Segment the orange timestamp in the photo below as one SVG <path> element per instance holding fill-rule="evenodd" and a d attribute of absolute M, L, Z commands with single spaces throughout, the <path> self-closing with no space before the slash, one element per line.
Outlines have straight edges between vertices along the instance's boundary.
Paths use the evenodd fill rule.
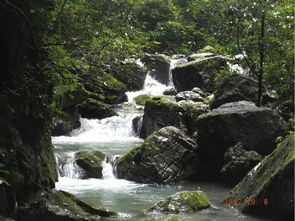
<path fill-rule="evenodd" d="M 257 200 L 253 198 L 242 199 L 238 198 L 225 198 L 223 202 L 224 202 L 224 205 L 233 206 L 237 206 L 241 205 L 245 200 L 246 202 L 246 204 L 250 206 L 253 206 L 259 204 L 257 203 L 261 204 L 261 203 L 266 206 L 270 203 L 269 202 L 268 198 L 265 198 L 261 201 L 263 202 L 257 202 Z"/>

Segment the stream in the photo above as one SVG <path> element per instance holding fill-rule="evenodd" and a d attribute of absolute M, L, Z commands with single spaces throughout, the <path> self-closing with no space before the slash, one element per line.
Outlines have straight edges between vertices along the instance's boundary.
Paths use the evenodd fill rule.
<path fill-rule="evenodd" d="M 103 120 L 81 118 L 81 127 L 71 132 L 70 136 L 66 136 L 52 137 L 52 141 L 55 148 L 55 155 L 57 160 L 59 176 L 59 180 L 56 184 L 56 189 L 70 192 L 83 200 L 89 201 L 95 204 L 99 207 L 104 207 L 119 212 L 119 217 L 104 220 L 128 220 L 132 221 L 143 220 L 148 217 L 144 214 L 144 210 L 160 200 L 177 192 L 187 190 L 201 190 L 207 193 L 212 203 L 212 207 L 192 214 L 179 215 L 188 221 L 215 221 L 213 220 L 224 221 L 235 220 L 242 221 L 258 221 L 267 220 L 242 214 L 236 209 L 223 205 L 223 201 L 230 189 L 219 184 L 213 183 L 181 183 L 170 185 L 142 184 L 121 179 L 117 179 L 111 161 L 103 163 L 103 179 L 79 179 L 79 174 L 82 172 L 74 162 L 74 158 L 75 152 L 83 150 L 98 150 L 105 153 L 111 160 L 126 153 L 134 147 L 142 143 L 142 139 L 138 138 L 132 128 L 132 118 L 143 114 L 143 109 L 135 105 L 134 98 L 140 94 L 161 95 L 164 90 L 173 86 L 171 73 L 170 73 L 168 86 L 159 83 L 148 74 L 143 89 L 135 92 L 127 92 L 128 102 L 117 106 L 118 116 L 102 119 Z M 174 60 L 171 65 L 171 70 L 175 65 L 178 60 Z"/>

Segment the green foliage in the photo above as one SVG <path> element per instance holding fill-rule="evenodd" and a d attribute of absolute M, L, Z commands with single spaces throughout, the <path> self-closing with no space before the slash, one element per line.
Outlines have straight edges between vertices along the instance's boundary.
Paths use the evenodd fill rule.
<path fill-rule="evenodd" d="M 49 27 L 43 27 L 46 31 L 46 36 L 44 44 L 49 53 L 49 57 L 55 64 L 51 71 L 55 77 L 58 85 L 55 89 L 54 106 L 60 107 L 63 94 L 74 89 L 77 82 L 82 82 L 86 79 L 94 79 L 90 75 L 101 78 L 106 72 L 128 85 L 132 80 L 125 81 L 123 75 L 116 70 L 111 72 L 106 66 L 112 69 L 120 69 L 120 61 L 134 57 L 141 57 L 144 52 L 158 53 L 182 53 L 186 54 L 197 51 L 207 45 L 211 45 L 217 53 L 234 55 L 245 51 L 249 60 L 250 67 L 256 72 L 259 68 L 257 64 L 259 57 L 259 37 L 260 23 L 262 12 L 266 12 L 266 19 L 264 77 L 264 85 L 277 91 L 281 97 L 286 98 L 292 96 L 294 83 L 294 61 L 293 57 L 294 39 L 294 6 L 290 0 L 277 1 L 273 0 L 257 1 L 248 0 L 242 1 L 232 0 L 226 1 L 204 0 L 196 1 L 188 0 L 79 0 L 72 1 L 54 0 L 50 14 L 44 14 L 44 19 L 50 19 Z M 102 100 L 108 96 L 104 91 L 104 85 L 101 81 L 93 92 L 98 93 Z M 119 86 L 115 81 L 110 80 L 109 84 L 110 88 Z M 228 70 L 223 70 L 218 74 L 217 79 L 228 73 Z"/>

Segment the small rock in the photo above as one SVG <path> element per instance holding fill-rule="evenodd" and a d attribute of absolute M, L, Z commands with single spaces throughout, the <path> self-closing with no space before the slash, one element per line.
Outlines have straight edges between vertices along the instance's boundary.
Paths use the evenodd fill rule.
<path fill-rule="evenodd" d="M 102 178 L 102 164 L 106 156 L 102 152 L 98 151 L 80 151 L 75 154 L 75 161 L 78 166 L 83 169 L 85 173 L 83 177 L 84 179 L 89 178 Z"/>
<path fill-rule="evenodd" d="M 195 102 L 202 101 L 204 100 L 202 96 L 197 93 L 196 93 L 192 91 L 183 91 L 179 93 L 178 93 L 175 98 L 177 102 L 178 101 L 185 100 L 190 100 Z"/>
<path fill-rule="evenodd" d="M 177 92 L 175 88 L 170 88 L 166 89 L 163 93 L 163 95 L 172 95 L 173 96 L 177 94 Z"/>

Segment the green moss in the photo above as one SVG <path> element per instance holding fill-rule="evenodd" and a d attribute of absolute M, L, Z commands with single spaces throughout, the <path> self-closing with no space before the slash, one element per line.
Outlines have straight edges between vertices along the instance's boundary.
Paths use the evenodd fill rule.
<path fill-rule="evenodd" d="M 89 152 L 91 151 L 81 151 L 77 153 L 76 152 L 75 159 L 77 160 L 82 159 L 87 161 L 92 164 L 95 163 L 101 164 L 105 157 L 105 154 L 99 151 Z"/>
<path fill-rule="evenodd" d="M 210 207 L 211 204 L 208 197 L 204 192 L 200 191 L 190 191 L 192 192 L 187 191 L 185 192 L 181 192 L 180 195 L 180 199 L 182 202 L 182 203 L 187 205 L 193 211 L 194 211 Z"/>
<path fill-rule="evenodd" d="M 178 105 L 173 97 L 169 96 L 153 96 L 155 97 L 148 98 L 146 101 L 146 103 L 151 103 L 156 106 L 159 107 L 165 107 L 171 111 L 175 110 L 176 111 L 181 111 L 182 108 Z"/>
<path fill-rule="evenodd" d="M 138 161 L 141 155 L 142 149 L 143 151 L 142 146 L 138 146 L 134 148 L 120 158 L 117 163 L 118 165 L 125 162 L 126 163 L 128 163 L 132 161 Z"/>
<path fill-rule="evenodd" d="M 143 95 L 140 95 L 134 98 L 135 102 L 137 105 L 141 105 L 144 106 L 146 102 L 146 100 L 150 98 L 150 95 L 145 94 L 141 94 Z"/>
<path fill-rule="evenodd" d="M 98 215 L 102 217 L 108 217 L 118 215 L 114 211 L 110 211 L 104 208 L 98 208 L 93 205 L 90 205 L 90 204 L 80 200 L 74 196 L 69 193 L 62 191 L 53 191 L 52 193 L 48 194 L 46 198 L 47 200 L 47 205 L 49 210 L 54 212 L 58 214 L 68 214 L 69 216 L 70 217 L 75 216 L 80 217 L 86 220 L 93 220 L 94 216 Z"/>
<path fill-rule="evenodd" d="M 125 85 L 120 81 L 115 78 L 111 75 L 107 74 L 105 74 L 101 77 L 100 78 L 104 85 L 108 87 L 111 90 L 117 90 L 122 91 L 126 90 Z"/>

